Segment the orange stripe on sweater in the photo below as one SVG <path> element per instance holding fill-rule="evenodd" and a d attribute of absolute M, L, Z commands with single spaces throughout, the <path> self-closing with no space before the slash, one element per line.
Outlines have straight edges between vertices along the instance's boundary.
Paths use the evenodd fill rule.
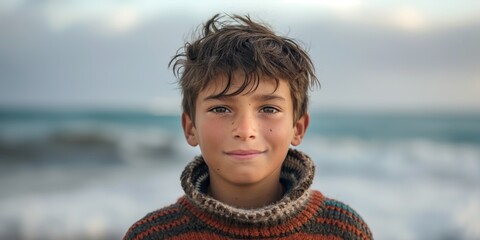
<path fill-rule="evenodd" d="M 324 197 L 320 192 L 314 191 L 309 200 L 309 201 L 303 211 L 301 212 L 289 222 L 279 225 L 270 227 L 266 227 L 255 229 L 244 227 L 245 228 L 240 227 L 227 225 L 223 222 L 213 218 L 207 214 L 200 211 L 190 204 L 190 202 L 185 198 L 179 199 L 179 203 L 183 205 L 197 217 L 202 221 L 214 228 L 219 229 L 224 232 L 240 236 L 265 237 L 278 236 L 285 233 L 292 231 L 306 223 L 316 213 L 323 201 Z"/>
<path fill-rule="evenodd" d="M 157 212 L 146 218 L 140 220 L 134 224 L 131 228 L 132 229 L 133 229 L 139 226 L 147 223 L 152 221 L 157 218 L 159 218 L 163 216 L 173 214 L 179 212 L 179 210 L 176 206 L 175 208 L 165 210 L 161 210 Z"/>
<path fill-rule="evenodd" d="M 334 206 L 327 206 L 326 209 L 334 211 L 338 211 L 352 218 L 357 222 L 361 224 L 361 226 L 365 229 L 369 229 L 365 222 L 357 217 L 356 215 L 349 211 L 343 208 Z"/>
<path fill-rule="evenodd" d="M 152 227 L 147 230 L 143 232 L 142 232 L 135 237 L 134 240 L 139 240 L 143 239 L 148 236 L 156 232 L 158 232 L 166 230 L 182 224 L 188 223 L 190 219 L 186 216 L 184 216 L 174 221 L 170 222 L 165 224 L 152 226 Z"/>
<path fill-rule="evenodd" d="M 363 237 L 361 238 L 363 239 L 369 239 L 366 233 L 365 233 L 354 226 L 343 222 L 338 220 L 331 219 L 325 218 L 317 218 L 317 222 L 318 222 L 321 224 L 326 224 L 336 226 L 340 228 L 345 231 L 354 233 L 355 235 Z"/>

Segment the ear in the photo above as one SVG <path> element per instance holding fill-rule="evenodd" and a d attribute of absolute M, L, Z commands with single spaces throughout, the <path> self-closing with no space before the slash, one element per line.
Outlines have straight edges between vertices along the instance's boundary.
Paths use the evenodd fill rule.
<path fill-rule="evenodd" d="M 310 114 L 306 113 L 304 115 L 297 120 L 294 124 L 294 135 L 292 140 L 291 143 L 293 146 L 297 146 L 301 143 L 304 136 L 308 127 L 309 123 L 309 115 Z"/>
<path fill-rule="evenodd" d="M 183 127 L 185 137 L 189 145 L 193 146 L 194 147 L 198 145 L 198 142 L 196 138 L 196 130 L 194 125 L 189 115 L 184 112 L 182 114 L 182 129 Z"/>

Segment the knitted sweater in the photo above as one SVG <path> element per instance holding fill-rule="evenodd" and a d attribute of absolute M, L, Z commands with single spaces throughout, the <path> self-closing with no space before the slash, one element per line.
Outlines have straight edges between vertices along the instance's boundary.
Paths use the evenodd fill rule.
<path fill-rule="evenodd" d="M 176 203 L 148 214 L 144 218 L 133 224 L 126 234 L 123 240 L 158 239 L 207 239 L 211 240 L 220 239 L 321 239 L 327 240 L 346 239 L 373 239 L 368 226 L 356 212 L 348 206 L 338 201 L 325 197 L 318 191 L 309 189 L 313 179 L 315 169 L 312 160 L 300 151 L 290 149 L 281 169 L 281 181 L 285 189 L 285 194 L 279 201 L 257 209 L 241 209 L 225 204 L 214 199 L 207 194 L 209 181 L 208 168 L 201 156 L 197 157 L 187 165 L 181 176 L 181 181 L 185 194 Z"/>

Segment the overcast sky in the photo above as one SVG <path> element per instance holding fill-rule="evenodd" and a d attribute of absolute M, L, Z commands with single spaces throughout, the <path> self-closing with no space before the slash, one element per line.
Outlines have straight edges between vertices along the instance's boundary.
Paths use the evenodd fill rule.
<path fill-rule="evenodd" d="M 322 87 L 312 93 L 312 112 L 321 109 L 393 111 L 455 110 L 480 112 L 480 1 L 378 1 L 347 0 L 325 1 L 319 0 L 219 1 L 96 1 L 92 0 L 44 1 L 1 0 L 0 5 L 0 107 L 47 107 L 76 108 L 80 107 L 123 108 L 154 108 L 160 111 L 179 111 L 180 98 L 174 77 L 167 65 L 170 59 L 190 36 L 193 29 L 217 12 L 249 14 L 270 24 L 278 33 L 300 40 L 308 49 L 314 61 Z"/>

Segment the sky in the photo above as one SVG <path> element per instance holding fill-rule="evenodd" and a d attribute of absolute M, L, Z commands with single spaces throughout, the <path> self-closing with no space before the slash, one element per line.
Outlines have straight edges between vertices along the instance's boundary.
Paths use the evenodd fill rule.
<path fill-rule="evenodd" d="M 456 111 L 480 113 L 480 1 L 448 1 L 312 0 L 221 1 L 217 0 L 195 1 L 141 1 L 45 0 L 41 1 L 13 0 L 1 0 L 0 5 L 0 107 L 19 108 L 44 108 L 75 109 L 79 108 L 146 109 L 161 113 L 178 113 L 180 109 L 180 92 L 167 62 L 185 42 L 191 40 L 194 29 L 217 12 L 247 14 L 268 24 L 279 34 L 296 39 L 306 47 L 314 62 L 321 86 L 310 94 L 312 100 L 311 111 L 325 110 L 388 111 Z"/>

